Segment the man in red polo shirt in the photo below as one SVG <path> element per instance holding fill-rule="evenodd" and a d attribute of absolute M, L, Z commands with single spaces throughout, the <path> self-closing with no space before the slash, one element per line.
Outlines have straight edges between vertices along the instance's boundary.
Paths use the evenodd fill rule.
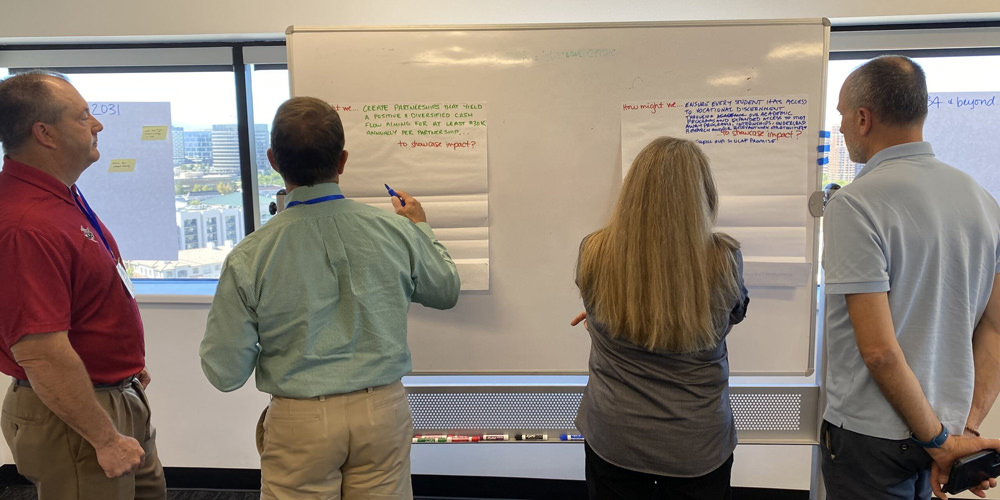
<path fill-rule="evenodd" d="M 99 158 L 97 135 L 104 127 L 89 112 L 89 105 L 63 76 L 34 71 L 0 80 L 0 136 L 5 154 L 0 180 L 0 197 L 5 207 L 0 213 L 0 305 L 0 370 L 14 379 L 5 396 L 0 424 L 20 473 L 35 483 L 40 499 L 165 499 L 166 491 L 144 388 L 150 379 L 145 370 L 143 329 L 130 280 L 126 273 L 115 241 L 74 185 L 82 172 Z"/>

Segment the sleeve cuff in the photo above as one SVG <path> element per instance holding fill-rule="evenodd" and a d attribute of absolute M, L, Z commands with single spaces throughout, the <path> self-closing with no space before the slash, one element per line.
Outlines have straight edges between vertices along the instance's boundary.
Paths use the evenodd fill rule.
<path fill-rule="evenodd" d="M 433 241 L 437 240 L 430 225 L 426 222 L 420 222 L 416 224 L 417 228 L 419 229 Z"/>
<path fill-rule="evenodd" d="M 873 293 L 886 292 L 890 290 L 889 284 L 887 280 L 882 280 L 878 281 L 841 283 L 825 283 L 823 292 L 827 295 L 842 295 L 858 293 Z"/>

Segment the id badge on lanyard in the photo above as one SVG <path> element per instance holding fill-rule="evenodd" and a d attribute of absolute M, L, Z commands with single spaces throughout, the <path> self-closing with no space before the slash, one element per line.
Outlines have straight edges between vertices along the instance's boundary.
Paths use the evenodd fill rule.
<path fill-rule="evenodd" d="M 109 254 L 115 266 L 117 273 L 130 297 L 134 299 L 137 295 L 133 284 L 121 260 L 115 257 L 108 241 L 104 234 L 99 221 L 80 191 L 77 187 L 74 191 L 74 198 L 79 208 L 84 214 L 93 228 L 97 232 Z"/>
<path fill-rule="evenodd" d="M 116 262 L 116 269 L 118 274 L 130 297 L 134 299 L 136 296 L 136 292 L 133 284 L 123 264 L 119 261 L 120 262 Z"/>

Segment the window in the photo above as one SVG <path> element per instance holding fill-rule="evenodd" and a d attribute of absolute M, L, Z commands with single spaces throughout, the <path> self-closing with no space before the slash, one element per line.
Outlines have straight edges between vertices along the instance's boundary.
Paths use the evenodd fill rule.
<path fill-rule="evenodd" d="M 857 66 L 882 53 L 908 55 L 921 65 L 927 76 L 928 91 L 931 95 L 943 93 L 983 93 L 1000 94 L 1000 48 L 986 49 L 980 47 L 997 44 L 998 30 L 989 28 L 956 29 L 947 30 L 852 31 L 832 34 L 831 41 L 833 48 L 842 47 L 853 52 L 832 53 L 828 69 L 825 118 L 827 130 L 831 131 L 829 164 L 824 169 L 823 185 L 833 182 L 844 185 L 852 181 L 863 165 L 856 164 L 849 159 L 843 137 L 839 132 L 840 114 L 836 109 L 840 89 L 845 79 Z M 962 138 L 943 134 L 944 126 L 935 114 L 943 109 L 939 105 L 935 108 L 932 104 L 923 134 L 940 158 L 969 173 L 990 190 L 994 196 L 1000 198 L 1000 183 L 994 187 L 991 181 L 992 175 L 981 170 L 991 167 L 973 159 L 990 156 L 984 150 L 991 142 L 984 137 L 973 137 L 979 132 L 986 132 L 986 124 L 994 125 L 983 107 L 981 115 L 974 118 L 970 114 L 968 120 L 979 125 L 961 124 L 967 132 Z M 995 103 L 991 108 L 1000 109 L 1000 103 Z M 963 49 L 955 47 L 979 47 Z"/>
<path fill-rule="evenodd" d="M 210 217 L 206 223 L 206 238 L 208 246 L 219 245 L 218 217 Z"/>
<path fill-rule="evenodd" d="M 238 232 L 237 227 L 237 216 L 233 215 L 225 216 L 225 245 L 234 245 L 237 240 L 238 242 L 237 234 Z"/>
<path fill-rule="evenodd" d="M 232 71 L 136 72 L 134 73 L 70 73 L 71 81 L 89 102 L 121 103 L 122 109 L 128 109 L 128 103 L 168 102 L 172 146 L 162 154 L 170 156 L 156 159 L 156 168 L 172 168 L 173 186 L 146 187 L 141 205 L 134 207 L 141 213 L 141 220 L 123 221 L 111 228 L 122 246 L 123 255 L 136 277 L 149 277 L 151 271 L 168 272 L 211 257 L 223 261 L 228 250 L 211 252 L 225 247 L 220 228 L 219 217 L 222 210 L 234 210 L 241 220 L 243 208 L 238 144 L 235 90 Z M 180 224 L 184 229 L 185 241 L 172 249 L 159 242 L 143 246 L 139 240 L 163 237 Z M 116 220 L 111 211 L 127 209 L 122 206 L 115 207 L 106 199 L 92 203 L 102 218 Z M 99 136 L 117 137 L 134 121 L 125 123 L 109 123 Z M 101 148 L 103 155 L 118 155 L 113 142 Z M 210 279 L 218 275 L 199 273 L 197 267 L 189 276 Z M 153 195 L 170 198 L 154 205 Z M 103 178 L 113 175 L 105 172 L 93 172 Z M 90 168 L 104 166 L 101 161 Z"/>
<path fill-rule="evenodd" d="M 93 207 L 114 234 L 133 279 L 217 278 L 226 255 L 243 237 L 269 218 L 267 207 L 277 189 L 270 184 L 259 190 L 256 176 L 251 175 L 251 185 L 243 186 L 253 165 L 266 176 L 271 173 L 265 154 L 269 143 L 268 124 L 278 104 L 288 97 L 288 87 L 283 45 L 246 46 L 219 44 L 215 46 L 107 47 L 57 47 L 35 50 L 0 50 L 0 76 L 37 67 L 63 72 L 91 105 L 93 114 L 106 125 L 98 138 L 102 157 L 77 182 Z M 253 64 L 234 66 L 235 55 L 241 53 L 266 66 L 252 79 L 260 88 L 250 93 L 240 86 L 240 78 Z M 246 93 L 249 104 L 258 99 L 263 102 L 261 123 L 245 128 L 240 126 L 252 112 L 240 113 L 237 96 Z M 245 190 L 262 195 L 254 204 L 245 202 Z"/>
<path fill-rule="evenodd" d="M 947 30 L 853 31 L 834 33 L 831 37 L 831 50 L 841 47 L 845 52 L 831 52 L 831 59 L 828 65 L 825 119 L 825 129 L 831 132 L 829 161 L 824 168 L 822 187 L 834 183 L 842 186 L 852 182 L 863 166 L 850 160 L 843 136 L 839 130 L 841 117 L 837 109 L 840 89 L 849 74 L 857 67 L 872 58 L 882 54 L 898 54 L 910 56 L 923 68 L 926 75 L 929 94 L 960 92 L 988 92 L 1000 94 L 1000 55 L 996 55 L 1000 49 L 954 49 L 958 47 L 973 47 L 996 46 L 999 34 L 996 29 L 976 28 Z M 956 167 L 966 171 L 990 191 L 994 197 L 1000 199 L 1000 183 L 992 183 L 992 162 L 970 161 L 969 152 L 974 156 L 989 157 L 986 147 L 993 141 L 981 137 L 993 128 L 977 124 L 964 123 L 959 126 L 967 133 L 958 140 L 943 138 L 932 106 L 924 130 L 924 139 L 929 141 L 938 157 Z"/>
<path fill-rule="evenodd" d="M 192 217 L 185 217 L 183 222 L 184 226 L 184 237 L 183 250 L 198 248 L 200 244 L 198 220 Z M 189 215 L 185 213 L 184 216 Z"/>
<path fill-rule="evenodd" d="M 255 124 L 258 190 L 258 196 L 260 200 L 261 224 L 265 223 L 271 216 L 268 211 L 268 204 L 276 199 L 275 193 L 284 187 L 284 183 L 279 174 L 272 169 L 265 153 L 270 146 L 270 124 L 280 104 L 289 98 L 289 89 L 288 70 L 283 68 L 271 69 L 267 66 L 262 66 L 259 70 L 256 66 L 252 72 L 251 86 L 253 93 L 253 113 Z"/>

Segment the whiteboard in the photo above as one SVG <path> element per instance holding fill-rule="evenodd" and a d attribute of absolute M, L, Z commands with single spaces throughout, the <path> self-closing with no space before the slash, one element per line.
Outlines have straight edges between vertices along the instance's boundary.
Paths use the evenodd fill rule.
<path fill-rule="evenodd" d="M 924 140 L 930 142 L 937 158 L 970 174 L 973 178 L 996 198 L 1000 199 L 1000 174 L 996 170 L 996 146 L 995 131 L 1000 124 L 1000 92 L 961 92 L 933 93 L 929 94 L 928 114 L 924 126 Z"/>
<path fill-rule="evenodd" d="M 292 96 L 315 96 L 333 103 L 383 103 L 474 102 L 488 105 L 489 290 L 463 292 L 455 309 L 440 312 L 414 305 L 409 315 L 409 339 L 415 373 L 586 373 L 590 339 L 583 327 L 569 327 L 569 320 L 583 309 L 573 278 L 581 238 L 606 224 L 622 180 L 622 103 L 650 100 L 723 97 L 794 96 L 806 99 L 808 124 L 797 147 L 796 160 L 775 170 L 751 150 L 741 156 L 756 159 L 741 170 L 740 165 L 713 165 L 719 185 L 738 190 L 741 182 L 781 172 L 797 172 L 802 205 L 791 209 L 807 213 L 806 194 L 818 188 L 817 145 L 823 117 L 829 24 L 825 19 L 739 22 L 497 26 L 354 28 L 290 27 L 286 33 Z M 801 375 L 813 372 L 816 307 L 816 222 L 802 215 L 797 261 L 748 261 L 752 300 L 748 319 L 734 329 L 727 342 L 733 375 Z M 366 160 L 351 154 L 343 178 L 347 196 L 351 169 L 364 170 Z M 346 129 L 346 150 L 362 130 Z M 779 206 L 787 206 L 787 196 L 778 196 Z M 773 277 L 796 276 L 787 283 Z"/>

